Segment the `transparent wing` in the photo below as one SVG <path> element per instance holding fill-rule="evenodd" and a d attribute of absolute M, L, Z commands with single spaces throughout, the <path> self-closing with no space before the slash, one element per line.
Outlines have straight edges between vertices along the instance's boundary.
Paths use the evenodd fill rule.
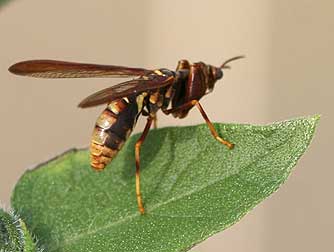
<path fill-rule="evenodd" d="M 147 74 L 152 71 L 146 69 L 125 67 L 121 66 L 105 65 L 90 64 L 69 62 L 50 60 L 31 60 L 17 63 L 13 65 L 9 68 L 9 71 L 15 74 L 40 78 L 80 78 L 103 77 L 120 77 L 139 76 Z"/>

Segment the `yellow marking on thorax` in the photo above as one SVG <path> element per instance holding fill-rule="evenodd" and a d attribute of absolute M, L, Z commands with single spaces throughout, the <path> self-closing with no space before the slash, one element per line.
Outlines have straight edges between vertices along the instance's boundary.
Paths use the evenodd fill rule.
<path fill-rule="evenodd" d="M 153 104 L 157 104 L 156 103 L 158 100 L 159 96 L 159 92 L 154 92 L 156 93 L 151 94 L 149 98 L 149 102 Z"/>
<path fill-rule="evenodd" d="M 155 73 L 161 76 L 164 75 L 160 70 L 154 70 L 154 74 Z"/>
<path fill-rule="evenodd" d="M 144 99 L 147 95 L 146 91 L 145 93 L 144 91 L 143 93 L 137 96 L 136 99 L 137 104 L 138 108 L 138 112 L 140 112 L 142 110 L 143 106 Z"/>
<path fill-rule="evenodd" d="M 130 102 L 128 98 L 126 97 L 123 98 L 123 99 L 125 102 L 129 104 Z"/>

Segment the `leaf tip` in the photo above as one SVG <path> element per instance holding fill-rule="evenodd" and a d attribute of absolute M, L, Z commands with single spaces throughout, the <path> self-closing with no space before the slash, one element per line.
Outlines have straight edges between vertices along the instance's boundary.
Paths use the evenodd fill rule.
<path fill-rule="evenodd" d="M 321 115 L 322 114 L 316 114 L 312 116 L 311 115 L 311 119 L 316 123 L 318 123 L 319 119 L 320 121 Z"/>

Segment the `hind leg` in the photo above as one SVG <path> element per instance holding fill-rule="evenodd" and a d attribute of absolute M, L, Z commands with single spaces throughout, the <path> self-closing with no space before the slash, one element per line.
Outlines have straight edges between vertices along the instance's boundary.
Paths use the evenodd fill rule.
<path fill-rule="evenodd" d="M 140 187 L 140 152 L 141 146 L 143 143 L 150 129 L 153 119 L 150 117 L 148 117 L 146 125 L 142 134 L 135 144 L 135 149 L 136 169 L 136 193 L 138 208 L 141 214 L 145 214 L 145 210 L 143 204 L 141 192 Z"/>

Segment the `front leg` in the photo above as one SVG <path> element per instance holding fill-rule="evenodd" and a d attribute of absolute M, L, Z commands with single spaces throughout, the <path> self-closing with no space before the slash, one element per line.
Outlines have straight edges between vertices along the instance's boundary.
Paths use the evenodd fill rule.
<path fill-rule="evenodd" d="M 225 145 L 230 149 L 234 148 L 234 144 L 227 141 L 220 137 L 214 127 L 204 110 L 199 101 L 197 100 L 192 100 L 178 107 L 163 111 L 167 116 L 168 114 L 180 111 L 190 108 L 196 105 L 202 116 L 207 124 L 209 128 L 211 133 L 216 140 Z"/>

